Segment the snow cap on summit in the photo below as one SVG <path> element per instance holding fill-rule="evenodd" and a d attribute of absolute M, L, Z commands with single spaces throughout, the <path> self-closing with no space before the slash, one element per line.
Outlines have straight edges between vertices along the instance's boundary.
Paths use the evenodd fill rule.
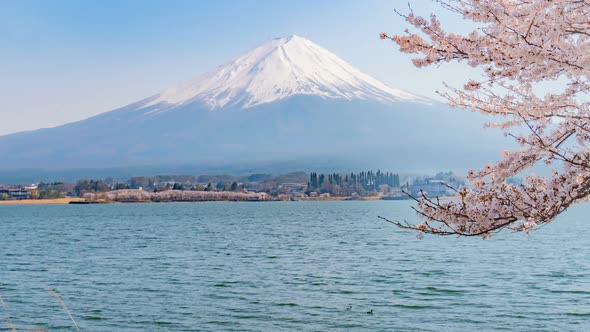
<path fill-rule="evenodd" d="M 161 104 L 166 105 L 165 109 L 172 109 L 168 106 L 195 102 L 206 105 L 211 110 L 228 107 L 247 108 L 280 100 L 297 95 L 315 95 L 323 98 L 353 100 L 371 100 L 385 103 L 398 102 L 411 102 L 430 103 L 427 99 L 393 88 L 363 73 L 329 51 L 302 37 L 295 35 L 270 40 L 251 50 L 230 63 L 219 67 L 216 71 L 205 75 L 184 85 L 166 90 L 150 99 L 144 107 Z"/>

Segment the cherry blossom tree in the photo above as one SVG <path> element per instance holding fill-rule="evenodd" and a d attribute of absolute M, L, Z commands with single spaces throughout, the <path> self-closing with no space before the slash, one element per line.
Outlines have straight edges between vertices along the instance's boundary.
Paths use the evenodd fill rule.
<path fill-rule="evenodd" d="M 503 229 L 510 229 L 527 233 L 551 221 L 560 213 L 590 194 L 590 102 L 590 2 L 570 0 L 442 0 L 437 2 L 444 8 L 477 25 L 476 29 L 466 34 L 448 33 L 434 14 L 427 18 L 418 16 L 410 9 L 401 15 L 410 26 L 404 34 L 390 35 L 382 32 L 380 38 L 395 42 L 402 52 L 418 55 L 412 60 L 417 68 L 455 61 L 465 63 L 484 72 L 479 80 L 470 80 L 461 88 L 447 86 L 446 91 L 440 94 L 454 107 L 488 114 L 498 121 L 488 125 L 502 128 L 521 145 L 518 150 L 504 152 L 501 160 L 476 171 L 469 171 L 466 177 L 470 185 L 456 189 L 457 199 L 443 202 L 423 194 L 413 198 L 418 202 L 416 210 L 424 221 L 416 225 L 385 219 L 400 227 L 414 229 L 424 234 L 476 236 L 487 237 Z M 549 171 L 546 176 L 533 175 L 531 167 L 544 164 Z M 508 179 L 517 175 L 524 176 L 522 185 L 507 183 Z M 549 82 L 554 87 L 551 92 L 543 93 L 539 86 Z"/>
<path fill-rule="evenodd" d="M 210 201 L 262 201 L 273 200 L 267 193 L 252 193 L 220 191 L 219 192 L 211 191 L 193 191 L 171 190 L 163 191 L 154 193 L 136 189 L 124 189 L 100 193 L 86 193 L 83 197 L 88 201 L 99 201 L 101 200 L 119 202 L 187 202 Z"/>

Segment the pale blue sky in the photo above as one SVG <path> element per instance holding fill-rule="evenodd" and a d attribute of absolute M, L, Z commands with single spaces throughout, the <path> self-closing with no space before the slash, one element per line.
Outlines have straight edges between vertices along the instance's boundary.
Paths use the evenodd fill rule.
<path fill-rule="evenodd" d="M 397 88 L 432 97 L 443 81 L 459 85 L 469 76 L 470 69 L 456 65 L 446 65 L 441 68 L 417 69 L 412 66 L 407 55 L 400 54 L 393 43 L 378 40 L 379 31 L 402 32 L 405 27 L 403 20 L 394 13 L 394 9 L 407 10 L 407 1 L 380 0 L 270 1 L 257 0 L 229 1 L 148 1 L 144 0 L 54 1 L 3 0 L 0 4 L 0 135 L 21 131 L 53 126 L 81 119 L 120 107 L 156 93 L 161 90 L 212 70 L 270 38 L 294 34 L 307 38 L 335 53 L 363 71 Z M 455 30 L 465 30 L 465 24 L 429 0 L 412 0 L 412 6 L 417 13 L 427 15 L 431 12 L 442 13 L 442 19 Z"/>

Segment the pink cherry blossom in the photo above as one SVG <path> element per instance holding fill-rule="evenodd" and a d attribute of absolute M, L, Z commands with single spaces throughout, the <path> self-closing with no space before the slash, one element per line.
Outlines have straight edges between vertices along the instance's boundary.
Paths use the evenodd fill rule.
<path fill-rule="evenodd" d="M 427 19 L 410 12 L 402 15 L 413 30 L 391 36 L 383 32 L 380 38 L 393 40 L 402 52 L 416 54 L 413 63 L 418 67 L 454 61 L 466 63 L 470 66 L 483 69 L 483 77 L 477 80 L 470 80 L 461 88 L 449 87 L 443 95 L 453 107 L 481 112 L 496 119 L 489 125 L 507 130 L 525 128 L 529 134 L 514 134 L 507 131 L 520 145 L 520 149 L 503 152 L 501 160 L 468 173 L 469 186 L 457 189 L 457 200 L 443 201 L 423 194 L 414 198 L 418 203 L 416 210 L 424 221 L 417 225 L 393 221 L 398 226 L 416 230 L 423 234 L 478 236 L 487 237 L 505 228 L 527 233 L 549 222 L 573 204 L 590 195 L 590 2 L 569 0 L 537 1 L 511 0 L 486 1 L 482 0 L 440 0 L 441 7 L 479 25 L 477 29 L 464 35 L 446 32 L 434 14 Z M 565 87 L 541 95 L 536 87 L 545 82 L 556 82 Z M 553 168 L 550 176 L 531 175 L 531 167 L 540 164 Z M 509 183 L 508 179 L 519 175 L 525 177 L 522 184 Z"/>

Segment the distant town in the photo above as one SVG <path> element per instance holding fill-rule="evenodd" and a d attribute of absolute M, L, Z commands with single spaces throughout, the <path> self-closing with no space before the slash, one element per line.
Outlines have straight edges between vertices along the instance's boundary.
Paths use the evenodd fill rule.
<path fill-rule="evenodd" d="M 74 183 L 56 182 L 43 182 L 27 185 L 0 185 L 0 201 L 37 200 L 48 200 L 76 198 L 75 202 L 125 202 L 204 201 L 227 200 L 244 201 L 275 200 L 288 201 L 342 199 L 381 199 L 385 200 L 410 199 L 410 195 L 417 196 L 422 192 L 431 197 L 451 196 L 455 195 L 450 188 L 464 185 L 464 180 L 455 176 L 452 172 L 440 172 L 431 176 L 401 176 L 396 173 L 370 170 L 356 173 L 317 173 L 293 172 L 279 175 L 265 174 L 253 174 L 245 176 L 219 175 L 178 175 L 136 176 L 124 181 L 116 181 L 111 178 L 99 179 L 81 179 Z"/>

